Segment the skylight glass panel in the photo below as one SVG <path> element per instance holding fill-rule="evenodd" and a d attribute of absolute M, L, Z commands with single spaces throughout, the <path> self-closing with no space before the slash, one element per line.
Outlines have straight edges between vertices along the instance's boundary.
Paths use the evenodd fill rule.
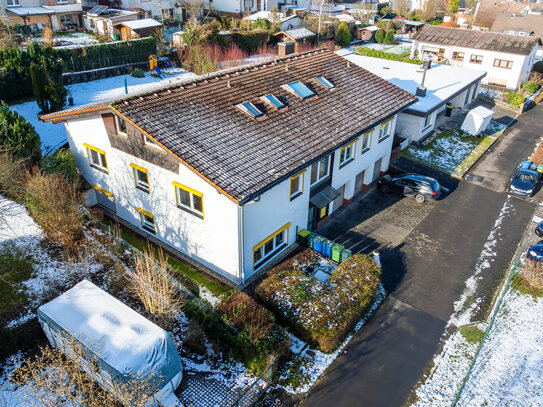
<path fill-rule="evenodd" d="M 261 97 L 264 101 L 273 107 L 277 109 L 280 109 L 285 106 L 275 95 L 271 94 L 268 94 Z"/>
<path fill-rule="evenodd" d="M 303 100 L 310 97 L 314 95 L 315 94 L 302 83 L 299 81 L 295 81 L 290 83 L 286 84 L 287 89 L 293 93 L 298 96 Z"/>
<path fill-rule="evenodd" d="M 251 102 L 247 101 L 237 105 L 238 108 L 251 117 L 256 119 L 257 118 L 263 116 L 263 113 Z"/>
<path fill-rule="evenodd" d="M 317 76 L 315 79 L 322 85 L 328 89 L 333 89 L 335 86 L 329 80 L 322 76 Z"/>

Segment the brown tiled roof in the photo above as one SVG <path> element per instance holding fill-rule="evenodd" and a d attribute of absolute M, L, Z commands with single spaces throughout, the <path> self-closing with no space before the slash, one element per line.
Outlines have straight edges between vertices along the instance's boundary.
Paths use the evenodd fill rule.
<path fill-rule="evenodd" d="M 491 30 L 497 32 L 502 32 L 511 30 L 529 32 L 533 32 L 535 37 L 543 38 L 543 15 L 533 14 L 527 15 L 519 14 L 521 15 L 516 15 L 509 13 L 504 13 L 497 16 L 492 26 Z"/>
<path fill-rule="evenodd" d="M 413 40 L 437 44 L 450 45 L 469 48 L 489 50 L 517 54 L 521 54 L 528 55 L 533 50 L 534 46 L 540 42 L 538 38 L 513 35 L 509 35 L 501 33 L 476 31 L 471 30 L 429 25 L 425 25 L 418 33 L 413 36 Z"/>
<path fill-rule="evenodd" d="M 473 25 L 489 28 L 491 27 L 496 17 L 501 13 L 520 13 L 526 6 L 526 4 L 517 1 L 487 0 L 480 0 L 474 19 Z"/>
<path fill-rule="evenodd" d="M 359 67 L 332 52 L 320 50 L 211 76 L 113 103 L 112 108 L 132 122 L 232 198 L 238 202 L 250 197 L 264 188 L 290 175 L 332 150 L 356 137 L 365 130 L 384 120 L 417 100 L 414 96 Z M 299 79 L 318 95 L 302 101 L 280 86 Z M 239 110 L 235 105 L 250 100 L 266 115 L 255 121 Z M 285 102 L 287 107 L 277 111 L 263 104 L 258 97 L 271 92 Z M 327 90 L 312 79 L 321 75 L 330 80 L 336 87 L 332 90 Z"/>

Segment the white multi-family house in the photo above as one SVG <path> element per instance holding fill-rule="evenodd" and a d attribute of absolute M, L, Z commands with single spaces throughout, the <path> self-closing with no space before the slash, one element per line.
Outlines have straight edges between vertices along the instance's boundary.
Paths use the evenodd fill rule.
<path fill-rule="evenodd" d="M 31 33 L 36 34 L 48 26 L 55 31 L 82 28 L 83 24 L 82 5 L 75 0 L 0 0 L 0 14 L 7 19 L 7 23 L 12 26 L 17 26 L 26 27 L 27 33 Z M 26 31 L 22 27 L 21 31 Z"/>
<path fill-rule="evenodd" d="M 418 101 L 397 115 L 396 135 L 403 138 L 418 142 L 431 135 L 435 130 L 437 118 L 445 113 L 447 105 L 457 108 L 464 109 L 478 97 L 481 82 L 485 76 L 485 72 L 459 67 L 441 64 L 432 64 L 430 68 L 424 72 L 420 65 L 359 55 L 341 50 L 339 52 L 349 61 L 367 70 L 412 94 L 418 96 Z M 423 87 L 422 91 L 416 91 Z"/>
<path fill-rule="evenodd" d="M 297 230 L 317 228 L 342 206 L 350 203 L 356 193 L 369 186 L 377 177 L 388 169 L 397 115 L 416 101 L 415 97 L 330 51 L 318 50 L 213 74 L 188 82 L 111 102 L 99 102 L 43 116 L 44 122 L 65 123 L 70 147 L 82 176 L 94 188 L 95 202 L 126 225 L 174 253 L 235 285 L 243 286 L 254 276 L 279 260 L 296 240 Z"/>
<path fill-rule="evenodd" d="M 513 89 L 517 89 L 528 78 L 533 65 L 536 60 L 536 53 L 541 42 L 539 38 L 510 35 L 501 33 L 477 31 L 429 25 L 425 25 L 413 38 L 411 54 L 413 58 L 417 52 L 421 59 L 432 55 L 434 61 L 486 72 L 486 76 L 481 83 Z"/>

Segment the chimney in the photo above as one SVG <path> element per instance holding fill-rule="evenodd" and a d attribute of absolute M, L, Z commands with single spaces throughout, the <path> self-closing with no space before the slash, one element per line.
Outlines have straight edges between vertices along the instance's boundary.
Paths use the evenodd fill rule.
<path fill-rule="evenodd" d="M 285 57 L 295 52 L 295 42 L 289 41 L 286 41 L 278 43 L 278 57 L 280 58 Z"/>
<path fill-rule="evenodd" d="M 427 59 L 423 61 L 423 67 L 424 71 L 423 72 L 423 76 L 421 84 L 416 90 L 416 96 L 422 97 L 426 96 L 426 92 L 427 88 L 423 86 L 425 82 L 426 73 L 431 67 L 431 63 L 432 63 L 431 59 Z"/>

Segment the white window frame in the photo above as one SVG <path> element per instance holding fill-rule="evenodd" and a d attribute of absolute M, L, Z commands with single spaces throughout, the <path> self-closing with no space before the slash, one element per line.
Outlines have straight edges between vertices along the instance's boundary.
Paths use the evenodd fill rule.
<path fill-rule="evenodd" d="M 147 169 L 132 163 L 131 162 L 130 167 L 132 168 L 134 180 L 135 187 L 140 190 L 147 193 L 150 193 L 150 186 L 148 170 Z M 145 174 L 146 182 L 138 175 L 141 174 Z"/>
<path fill-rule="evenodd" d="M 310 182 L 311 180 L 310 186 L 313 186 L 319 183 L 330 176 L 331 161 L 331 157 L 332 156 L 328 155 L 327 156 L 323 158 L 317 162 L 313 164 L 312 163 L 310 178 Z M 320 177 L 320 169 L 325 165 L 326 165 L 326 170 L 324 175 Z M 316 168 L 316 180 L 314 181 L 312 180 L 313 176 L 313 168 Z M 327 165 L 322 163 L 327 160 Z"/>
<path fill-rule="evenodd" d="M 390 131 L 392 127 L 393 119 L 389 119 L 389 120 L 385 122 L 380 125 L 378 143 L 382 142 L 390 136 Z"/>
<path fill-rule="evenodd" d="M 341 168 L 354 160 L 354 153 L 356 149 L 356 140 L 348 144 L 343 147 L 341 147 L 339 157 L 339 168 Z M 349 152 L 349 154 L 347 157 L 347 152 Z"/>
<path fill-rule="evenodd" d="M 84 143 L 83 145 L 86 149 L 89 165 L 93 168 L 97 169 L 101 171 L 109 174 L 109 173 L 105 151 L 99 149 Z"/>
<path fill-rule="evenodd" d="M 20 6 L 20 4 L 19 0 L 6 0 L 6 6 L 9 7 L 13 7 Z M 11 3 L 13 4 L 10 4 Z"/>
<path fill-rule="evenodd" d="M 268 261 L 276 255 L 288 245 L 290 223 L 287 224 L 272 234 L 257 245 L 253 249 L 253 270 L 257 269 Z M 260 258 L 255 261 L 256 253 L 260 253 Z M 281 239 L 278 243 L 278 238 L 279 236 Z"/>
<path fill-rule="evenodd" d="M 165 151 L 163 149 L 157 142 L 150 138 L 145 135 L 143 135 L 143 137 L 144 145 L 157 149 L 161 151 Z"/>
<path fill-rule="evenodd" d="M 374 130 L 373 128 L 371 131 L 365 133 L 362 137 L 362 149 L 361 153 L 363 154 L 371 149 L 371 140 L 373 136 Z"/>
<path fill-rule="evenodd" d="M 101 207 L 114 213 L 116 213 L 116 205 L 114 195 L 108 191 L 105 190 L 99 187 L 100 186 L 93 185 L 94 190 L 95 188 L 95 193 L 97 201 L 97 204 Z M 106 202 L 110 205 L 112 205 L 112 207 L 100 202 L 100 200 L 104 200 L 101 202 Z"/>
<path fill-rule="evenodd" d="M 156 234 L 156 226 L 155 219 L 154 215 L 140 208 L 137 208 L 138 213 L 139 211 L 140 217 L 140 222 L 142 229 L 150 233 Z M 151 218 L 152 222 L 147 219 L 147 218 Z"/>
<path fill-rule="evenodd" d="M 200 192 L 181 184 L 174 182 L 173 184 L 175 188 L 176 204 L 177 207 L 202 219 L 204 219 L 204 209 L 203 194 Z M 183 201 L 182 203 L 181 190 L 189 194 L 189 199 L 190 203 L 187 206 Z M 196 202 L 199 197 L 201 205 L 201 210 L 196 208 L 195 202 Z"/>
<path fill-rule="evenodd" d="M 126 122 L 127 121 L 123 118 L 117 115 L 115 115 L 115 122 L 116 126 L 117 134 L 122 136 L 127 137 L 127 132 L 125 131 L 121 131 L 121 121 L 124 122 L 124 126 L 125 130 L 127 129 Z"/>
<path fill-rule="evenodd" d="M 305 170 L 299 173 L 298 173 L 290 178 L 290 188 L 289 201 L 291 201 L 303 194 L 304 189 L 305 177 Z M 297 188 L 293 190 L 293 180 L 296 180 L 294 179 L 298 179 L 298 186 Z"/>
<path fill-rule="evenodd" d="M 425 118 L 424 126 L 423 128 L 425 129 L 431 126 L 432 124 L 432 119 L 433 113 L 429 113 Z"/>

